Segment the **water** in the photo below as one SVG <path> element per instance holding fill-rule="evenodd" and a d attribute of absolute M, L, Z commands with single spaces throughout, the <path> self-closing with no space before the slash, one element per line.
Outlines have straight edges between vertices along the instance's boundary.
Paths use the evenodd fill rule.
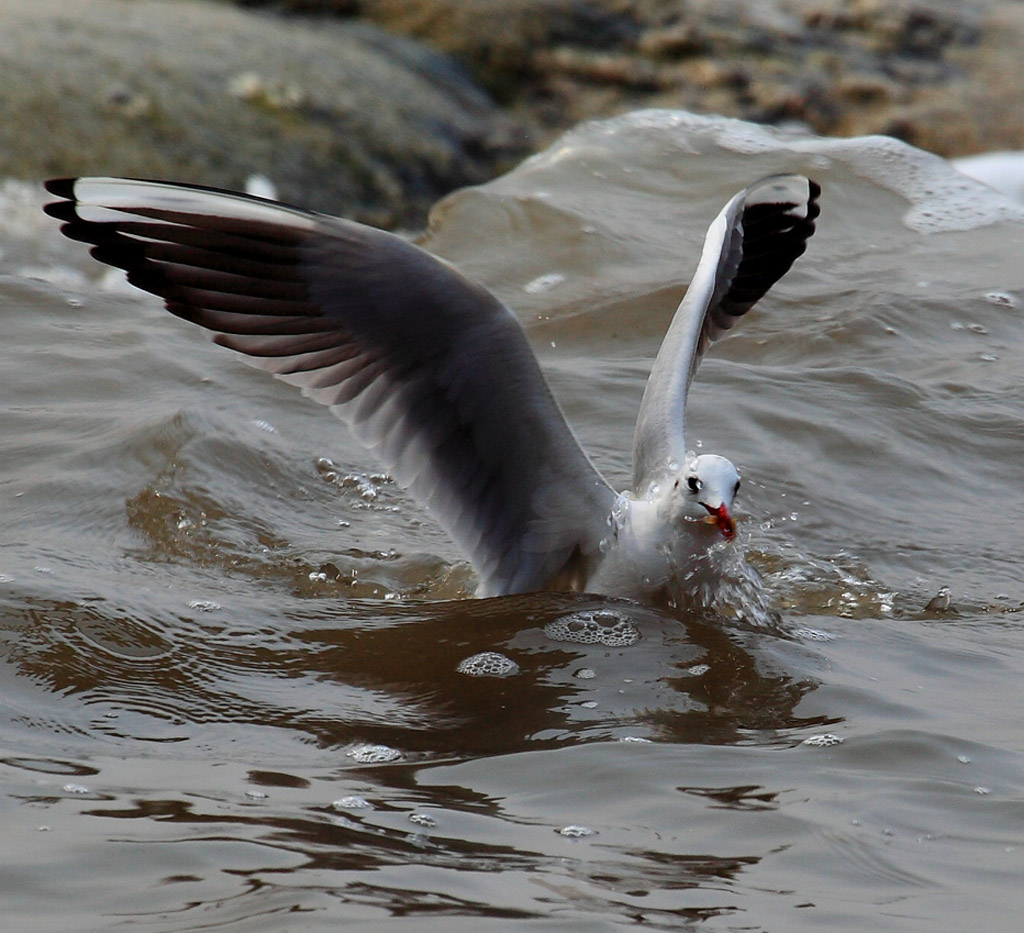
<path fill-rule="evenodd" d="M 692 446 L 729 455 L 743 472 L 738 545 L 765 578 L 780 623 L 762 628 L 737 618 L 672 614 L 610 599 L 551 595 L 472 601 L 472 573 L 436 527 L 318 407 L 242 364 L 100 268 L 41 215 L 39 189 L 11 182 L 0 188 L 0 296 L 4 321 L 0 565 L 2 696 L 0 900 L 6 929 L 242 929 L 592 930 L 1017 929 L 1024 855 L 1024 635 L 1020 632 L 1024 506 L 1024 278 L 1021 209 L 892 141 L 833 142 L 778 135 L 743 125 L 652 112 L 580 129 L 509 176 L 439 204 L 424 242 L 491 286 L 521 314 L 561 403 L 593 458 L 618 487 L 627 484 L 633 420 L 651 360 L 696 258 L 704 228 L 732 192 L 765 173 L 804 170 L 824 186 L 819 234 L 789 275 L 703 363 L 690 403 Z"/>

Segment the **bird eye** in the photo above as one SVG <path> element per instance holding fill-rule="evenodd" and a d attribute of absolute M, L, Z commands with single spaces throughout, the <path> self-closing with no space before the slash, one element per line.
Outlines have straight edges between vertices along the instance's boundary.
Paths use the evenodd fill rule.
<path fill-rule="evenodd" d="M 687 481 L 690 491 L 695 494 L 701 490 L 702 486 L 701 481 L 695 476 L 690 475 L 687 479 Z"/>

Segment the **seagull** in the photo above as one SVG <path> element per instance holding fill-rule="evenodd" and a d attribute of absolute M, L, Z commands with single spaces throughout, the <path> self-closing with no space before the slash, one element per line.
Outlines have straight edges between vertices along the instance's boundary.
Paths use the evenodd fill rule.
<path fill-rule="evenodd" d="M 449 263 L 399 236 L 369 226 L 239 193 L 160 181 L 106 177 L 54 178 L 45 187 L 58 199 L 44 207 L 70 239 L 89 243 L 95 259 L 125 271 L 130 283 L 162 298 L 169 313 L 203 327 L 216 342 L 328 407 L 400 485 L 428 509 L 473 564 L 480 598 L 552 589 L 616 596 L 652 603 L 674 599 L 714 547 L 731 543 L 737 531 L 732 508 L 741 483 L 737 468 L 722 456 L 687 451 L 684 409 L 691 381 L 708 346 L 736 324 L 805 250 L 819 212 L 820 186 L 800 174 L 763 178 L 732 197 L 710 225 L 695 273 L 660 347 L 641 402 L 634 435 L 632 490 L 619 493 L 605 480 L 578 443 L 542 374 L 524 331 L 511 309 Z"/>

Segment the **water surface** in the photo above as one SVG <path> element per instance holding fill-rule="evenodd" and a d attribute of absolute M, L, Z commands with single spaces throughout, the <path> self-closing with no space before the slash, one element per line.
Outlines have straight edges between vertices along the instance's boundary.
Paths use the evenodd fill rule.
<path fill-rule="evenodd" d="M 0 543 L 2 760 L 0 888 L 6 929 L 292 929 L 587 929 L 1016 929 L 1024 855 L 1024 638 L 1020 630 L 1024 511 L 1023 212 L 932 158 L 888 140 L 834 141 L 785 136 L 743 124 L 652 112 L 581 128 L 504 178 L 438 205 L 423 242 L 490 286 L 519 313 L 567 416 L 595 461 L 617 487 L 628 480 L 633 422 L 651 360 L 695 262 L 705 227 L 731 193 L 766 173 L 802 170 L 822 183 L 822 218 L 806 257 L 701 365 L 688 416 L 695 448 L 730 455 L 744 475 L 737 545 L 764 576 L 778 624 L 759 625 L 737 613 L 675 614 L 608 599 L 551 595 L 472 601 L 472 572 L 437 527 L 319 407 L 239 362 L 59 237 L 36 186 L 7 182 L 0 191 L 0 298 L 4 323 Z M 492 662 L 462 663 L 490 651 L 516 665 L 499 677 Z"/>

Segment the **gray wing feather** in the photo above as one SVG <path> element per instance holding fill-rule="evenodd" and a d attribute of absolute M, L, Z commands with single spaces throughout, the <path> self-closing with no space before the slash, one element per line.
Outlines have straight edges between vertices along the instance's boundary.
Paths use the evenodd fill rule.
<path fill-rule="evenodd" d="M 706 349 L 741 318 L 790 267 L 805 249 L 819 211 L 817 200 L 821 190 L 816 183 L 800 175 L 780 175 L 763 179 L 733 197 L 710 225 L 697 269 L 660 348 L 642 399 L 634 436 L 634 491 L 639 495 L 680 467 L 686 454 L 684 406 L 690 384 Z"/>
<path fill-rule="evenodd" d="M 63 221 L 66 235 L 90 243 L 97 259 L 127 271 L 130 282 L 163 298 L 169 311 L 210 331 L 214 340 L 329 407 L 404 486 L 433 513 L 475 565 L 483 596 L 541 589 L 578 560 L 596 554 L 614 495 L 580 448 L 544 380 L 521 326 L 504 304 L 444 262 L 396 236 L 369 227 L 231 193 L 153 182 L 98 178 L 52 181 L 46 187 L 62 199 L 47 206 L 47 212 Z"/>

